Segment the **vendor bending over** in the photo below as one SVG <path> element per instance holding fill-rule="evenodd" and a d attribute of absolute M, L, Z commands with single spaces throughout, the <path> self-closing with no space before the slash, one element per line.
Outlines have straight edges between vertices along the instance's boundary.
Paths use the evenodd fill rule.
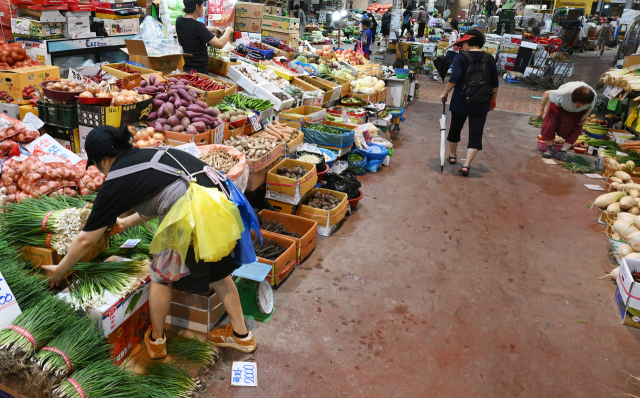
<path fill-rule="evenodd" d="M 572 82 L 561 85 L 557 90 L 546 91 L 543 96 L 537 118 L 541 118 L 548 100 L 550 100 L 550 104 L 543 122 L 541 133 L 548 146 L 548 150 L 541 155 L 545 158 L 554 158 L 565 162 L 567 158 L 566 152 L 575 142 L 582 133 L 584 124 L 594 105 L 596 93 L 589 85 L 583 82 Z M 554 142 L 556 134 L 565 139 L 564 145 L 557 154 L 554 150 Z"/>

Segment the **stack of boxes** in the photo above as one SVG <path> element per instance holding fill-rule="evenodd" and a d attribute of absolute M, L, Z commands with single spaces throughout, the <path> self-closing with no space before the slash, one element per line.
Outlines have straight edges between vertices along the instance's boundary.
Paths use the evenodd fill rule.
<path fill-rule="evenodd" d="M 122 2 L 102 1 L 97 3 L 94 19 L 94 22 L 103 22 L 105 31 L 107 36 L 135 35 L 140 33 L 139 19 L 140 15 L 137 9 L 137 2 Z"/>
<path fill-rule="evenodd" d="M 272 37 L 280 40 L 290 46 L 298 46 L 300 26 L 300 19 L 296 18 L 284 17 L 282 7 L 271 6 L 267 6 L 258 3 L 242 2 L 237 2 L 236 7 L 235 24 L 234 29 L 240 32 L 261 33 L 263 37 Z"/>
<path fill-rule="evenodd" d="M 236 5 L 236 10 L 234 30 L 242 32 L 260 33 L 261 31 L 262 18 L 265 5 L 257 3 L 239 2 Z"/>
<path fill-rule="evenodd" d="M 90 22 L 91 12 L 89 11 L 84 11 L 80 12 L 65 12 L 66 20 L 64 32 L 64 36 L 70 39 L 91 38 L 96 36 L 96 32 L 91 32 L 90 28 L 91 20 Z"/>

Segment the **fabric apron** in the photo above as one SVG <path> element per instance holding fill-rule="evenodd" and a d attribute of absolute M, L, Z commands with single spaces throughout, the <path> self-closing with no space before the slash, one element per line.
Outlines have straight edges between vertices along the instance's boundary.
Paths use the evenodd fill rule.
<path fill-rule="evenodd" d="M 225 175 L 206 165 L 203 170 L 192 174 L 188 172 L 184 166 L 168 152 L 169 147 L 160 147 L 158 148 L 145 148 L 141 150 L 156 150 L 157 152 L 150 161 L 122 168 L 109 173 L 105 181 L 111 180 L 136 173 L 145 170 L 152 169 L 181 178 L 164 188 L 160 192 L 145 202 L 133 207 L 133 209 L 142 216 L 158 216 L 160 224 L 173 205 L 187 192 L 190 182 L 197 182 L 195 175 L 203 173 L 213 182 L 229 197 L 221 182 L 226 181 Z M 209 273 L 208 267 L 203 261 L 187 265 L 182 263 L 178 254 L 169 249 L 154 255 L 151 267 L 151 278 L 153 282 L 170 283 L 190 274 L 196 279 Z M 160 163 L 160 160 L 164 154 L 171 156 L 182 168 L 182 170 Z"/>

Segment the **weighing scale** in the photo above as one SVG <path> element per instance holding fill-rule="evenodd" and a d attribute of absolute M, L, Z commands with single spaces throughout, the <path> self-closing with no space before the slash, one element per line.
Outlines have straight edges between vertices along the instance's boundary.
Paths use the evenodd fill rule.
<path fill-rule="evenodd" d="M 268 322 L 271 318 L 275 310 L 273 292 L 271 285 L 265 279 L 272 268 L 272 265 L 255 262 L 256 263 L 246 264 L 234 271 L 232 274 L 237 277 L 235 283 L 238 290 L 243 311 L 245 317 L 262 322 Z"/>

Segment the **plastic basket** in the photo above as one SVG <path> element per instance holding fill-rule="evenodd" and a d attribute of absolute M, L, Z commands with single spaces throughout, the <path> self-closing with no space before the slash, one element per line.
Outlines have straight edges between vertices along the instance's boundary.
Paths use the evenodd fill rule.
<path fill-rule="evenodd" d="M 77 105 L 63 105 L 52 102 L 42 100 L 38 100 L 37 103 L 39 118 L 45 123 L 66 129 L 74 129 L 78 127 L 78 120 Z"/>
<path fill-rule="evenodd" d="M 266 60 L 272 59 L 274 51 L 272 50 L 263 50 L 248 46 L 246 46 L 247 49 L 252 50 L 259 52 L 263 54 Z"/>
<path fill-rule="evenodd" d="M 227 75 L 230 80 L 234 81 L 237 85 L 241 87 L 245 90 L 250 94 L 255 94 L 258 88 L 258 84 L 265 84 L 268 82 L 258 74 L 258 69 L 250 65 L 243 64 L 241 65 L 234 65 L 229 68 Z M 239 71 L 238 72 L 238 67 L 243 67 L 252 72 L 252 77 L 258 82 L 257 84 L 252 81 Z"/>
<path fill-rule="evenodd" d="M 291 107 L 295 101 L 295 99 L 285 93 L 272 83 L 268 83 L 264 84 L 258 85 L 255 94 L 258 98 L 267 100 L 271 101 L 274 105 L 274 110 L 279 111 Z M 285 94 L 288 99 L 285 100 L 281 100 L 272 94 L 275 92 Z"/>

